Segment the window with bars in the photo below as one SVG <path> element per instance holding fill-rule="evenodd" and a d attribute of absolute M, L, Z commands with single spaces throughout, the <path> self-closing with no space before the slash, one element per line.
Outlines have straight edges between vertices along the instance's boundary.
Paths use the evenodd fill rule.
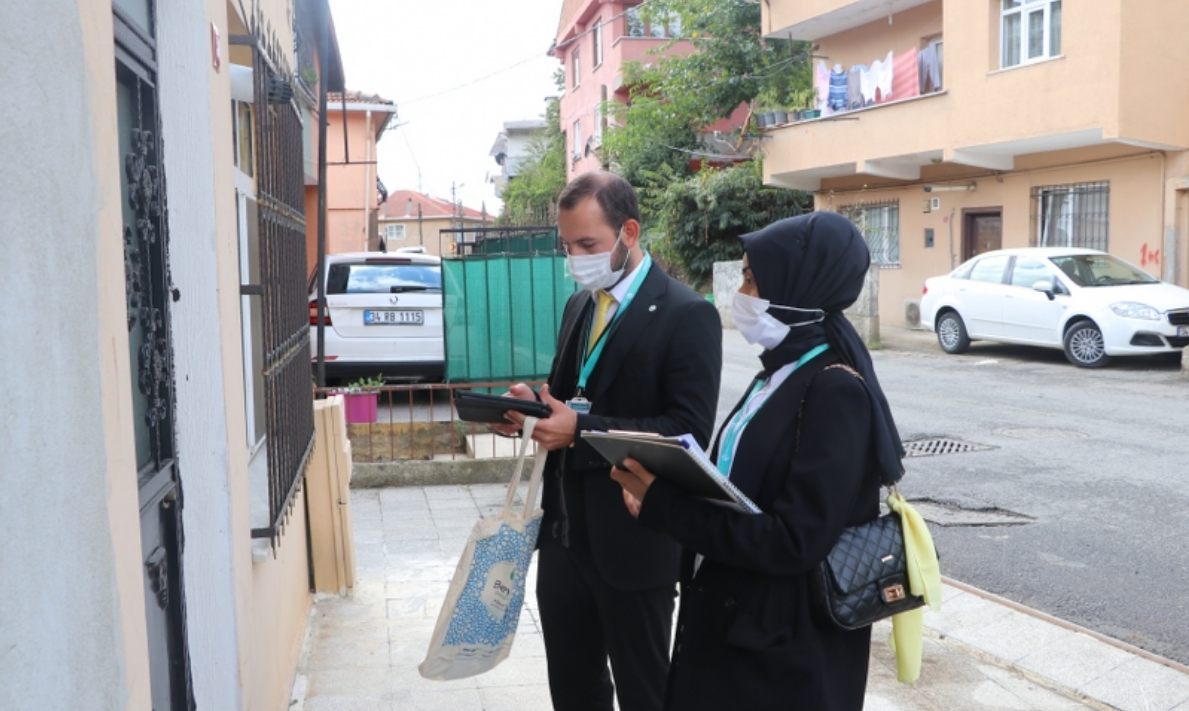
<path fill-rule="evenodd" d="M 313 447 L 314 424 L 310 385 L 310 333 L 307 297 L 305 239 L 304 135 L 301 116 L 289 85 L 292 77 L 282 46 L 258 10 L 250 18 L 249 35 L 232 35 L 230 43 L 252 50 L 256 185 L 256 226 L 253 258 L 259 266 L 258 281 L 241 285 L 241 294 L 250 297 L 259 318 L 259 345 L 262 371 L 252 375 L 263 388 L 264 450 L 267 464 L 268 520 L 264 526 L 253 525 L 252 538 L 270 539 L 275 548 L 294 503 Z"/>
<path fill-rule="evenodd" d="M 900 267 L 899 201 L 889 201 L 876 203 L 863 203 L 844 206 L 838 211 L 853 221 L 864 237 L 868 245 L 872 261 L 882 267 Z"/>
<path fill-rule="evenodd" d="M 1032 202 L 1033 234 L 1032 245 L 1042 247 L 1074 247 L 1108 251 L 1109 203 L 1109 182 L 1100 182 L 1034 187 L 1031 192 Z"/>

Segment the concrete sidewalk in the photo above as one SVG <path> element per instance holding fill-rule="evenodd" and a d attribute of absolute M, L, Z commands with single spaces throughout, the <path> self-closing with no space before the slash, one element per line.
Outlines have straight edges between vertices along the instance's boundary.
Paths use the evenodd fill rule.
<path fill-rule="evenodd" d="M 291 707 L 300 711 L 544 711 L 550 709 L 544 654 L 535 601 L 535 565 L 528 581 L 528 596 L 511 657 L 493 671 L 475 678 L 451 682 L 426 681 L 418 673 L 445 593 L 472 526 L 478 517 L 495 515 L 507 489 L 498 483 L 467 486 L 433 486 L 351 491 L 359 580 L 352 598 L 319 597 L 312 613 Z M 894 656 L 885 644 L 891 627 L 885 622 L 875 626 L 866 708 L 870 711 L 1053 710 L 1189 711 L 1189 671 L 1162 664 L 1132 650 L 956 584 L 946 586 L 942 613 L 928 613 L 922 676 L 915 688 L 896 682 Z"/>

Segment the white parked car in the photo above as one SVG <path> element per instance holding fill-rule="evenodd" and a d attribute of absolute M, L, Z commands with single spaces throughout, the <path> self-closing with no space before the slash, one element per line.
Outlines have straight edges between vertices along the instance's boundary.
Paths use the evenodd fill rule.
<path fill-rule="evenodd" d="M 362 252 L 326 255 L 326 292 L 325 355 L 327 381 L 344 381 L 381 376 L 388 380 L 441 380 L 444 376 L 443 301 L 440 257 L 414 252 Z M 311 278 L 310 300 L 311 358 L 316 369 L 317 345 L 316 285 Z"/>
<path fill-rule="evenodd" d="M 1189 345 L 1189 290 L 1156 279 L 1137 267 L 1106 253 L 1088 249 L 1028 248 L 993 251 L 976 256 L 947 275 L 927 279 L 921 302 L 921 323 L 937 333 L 939 345 L 948 353 L 962 353 L 975 339 L 1064 349 L 1069 362 L 1081 367 L 1105 366 L 1111 356 L 1144 355 L 1179 351 Z"/>

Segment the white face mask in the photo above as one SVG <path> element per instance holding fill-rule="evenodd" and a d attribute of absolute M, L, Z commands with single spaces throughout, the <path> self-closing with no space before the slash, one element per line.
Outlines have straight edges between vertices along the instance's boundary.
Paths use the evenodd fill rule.
<path fill-rule="evenodd" d="M 804 326 L 824 320 L 826 314 L 819 309 L 804 309 L 793 307 L 773 305 L 767 300 L 750 296 L 736 291 L 732 305 L 732 317 L 737 329 L 749 343 L 763 346 L 767 351 L 776 348 L 787 336 L 793 327 Z M 769 308 L 774 308 L 814 314 L 817 319 L 790 325 L 781 322 L 768 313 Z"/>
<path fill-rule="evenodd" d="M 612 259 L 622 242 L 622 227 L 615 244 L 609 252 L 587 255 L 571 255 L 567 257 L 569 270 L 572 277 L 583 289 L 591 292 L 608 289 L 617 284 L 622 278 L 629 259 L 625 256 L 619 269 L 612 269 Z"/>

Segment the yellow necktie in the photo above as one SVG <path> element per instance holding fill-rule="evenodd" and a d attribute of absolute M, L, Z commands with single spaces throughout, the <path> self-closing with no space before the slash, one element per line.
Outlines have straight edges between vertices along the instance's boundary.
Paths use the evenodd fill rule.
<path fill-rule="evenodd" d="M 611 304 L 615 302 L 614 297 L 603 291 L 598 291 L 598 305 L 588 344 L 588 357 L 591 352 L 605 329 L 608 311 Z"/>

